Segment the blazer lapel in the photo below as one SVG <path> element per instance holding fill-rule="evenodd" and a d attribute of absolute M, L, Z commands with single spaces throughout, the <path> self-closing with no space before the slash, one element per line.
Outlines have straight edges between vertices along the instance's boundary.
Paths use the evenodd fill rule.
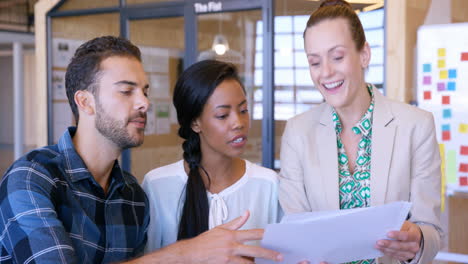
<path fill-rule="evenodd" d="M 336 139 L 336 134 L 332 118 L 332 109 L 329 105 L 325 105 L 320 118 L 320 124 L 317 129 L 316 147 L 318 147 L 319 157 L 319 165 L 321 174 L 320 178 L 322 181 L 321 185 L 326 199 L 327 207 L 326 205 L 327 210 L 335 210 L 339 209 L 339 189 L 337 148 Z"/>
<path fill-rule="evenodd" d="M 395 133 L 396 131 L 396 125 L 394 121 L 394 117 L 386 101 L 387 99 L 383 97 L 378 90 L 374 87 L 375 106 L 373 115 L 372 136 L 371 172 L 371 182 L 370 186 L 371 190 L 371 206 L 382 205 L 385 201 L 385 196 L 386 196 L 390 165 L 393 151 Z"/>

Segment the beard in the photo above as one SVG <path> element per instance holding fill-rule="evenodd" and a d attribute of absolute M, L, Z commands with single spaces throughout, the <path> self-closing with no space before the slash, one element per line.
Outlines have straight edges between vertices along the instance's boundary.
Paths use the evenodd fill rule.
<path fill-rule="evenodd" d="M 141 117 L 146 119 L 146 113 L 139 112 L 126 120 L 117 120 L 105 111 L 98 99 L 96 105 L 96 114 L 95 125 L 97 130 L 106 138 L 118 146 L 121 150 L 134 147 L 140 146 L 143 142 L 144 136 L 136 136 L 132 137 L 127 130 L 127 126 L 130 120 Z M 140 132 L 143 133 L 143 130 Z"/>

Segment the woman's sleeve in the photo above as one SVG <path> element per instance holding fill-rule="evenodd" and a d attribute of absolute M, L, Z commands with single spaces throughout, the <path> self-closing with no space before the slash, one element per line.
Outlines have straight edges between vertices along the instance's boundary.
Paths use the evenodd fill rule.
<path fill-rule="evenodd" d="M 304 182 L 304 171 L 302 165 L 301 165 L 303 161 L 299 150 L 305 146 L 301 146 L 301 145 L 297 135 L 303 131 L 296 131 L 294 125 L 294 119 L 288 121 L 282 138 L 281 151 L 280 155 L 281 157 L 281 162 L 279 198 L 282 208 L 286 214 L 300 212 L 311 211 L 311 209 L 306 194 Z"/>
<path fill-rule="evenodd" d="M 422 254 L 419 263 L 430 263 L 433 259 L 441 247 L 441 242 L 443 234 L 440 223 L 440 190 L 441 174 L 439 146 L 436 138 L 434 120 L 432 114 L 428 113 L 426 118 L 421 119 L 416 126 L 413 138 L 413 149 L 411 165 L 411 187 L 410 200 L 413 204 L 411 221 L 417 224 L 421 229 L 424 241 Z"/>

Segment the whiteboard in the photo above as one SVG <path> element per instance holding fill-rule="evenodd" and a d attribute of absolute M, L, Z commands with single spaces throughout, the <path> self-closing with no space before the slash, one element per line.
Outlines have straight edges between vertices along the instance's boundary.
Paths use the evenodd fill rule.
<path fill-rule="evenodd" d="M 420 107 L 433 113 L 436 125 L 437 138 L 441 146 L 442 166 L 445 172 L 448 193 L 455 191 L 468 191 L 468 23 L 456 23 L 458 24 L 429 25 L 420 27 L 418 31 L 417 48 L 417 85 L 418 103 Z"/>

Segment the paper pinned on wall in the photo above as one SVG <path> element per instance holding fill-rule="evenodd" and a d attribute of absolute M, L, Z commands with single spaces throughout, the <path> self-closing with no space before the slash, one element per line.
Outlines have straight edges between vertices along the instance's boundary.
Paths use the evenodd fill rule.
<path fill-rule="evenodd" d="M 444 91 L 445 89 L 445 83 L 441 82 L 437 83 L 437 90 L 440 91 Z"/>
<path fill-rule="evenodd" d="M 170 53 L 168 49 L 153 47 L 140 47 L 141 54 L 143 67 L 146 72 L 155 73 L 169 73 L 169 61 Z"/>
<path fill-rule="evenodd" d="M 445 119 L 449 119 L 453 116 L 452 115 L 451 109 L 443 109 L 443 118 Z"/>
<path fill-rule="evenodd" d="M 460 155 L 468 155 L 468 146 L 466 146 L 462 145 L 461 147 L 460 145 Z"/>
<path fill-rule="evenodd" d="M 448 74 L 447 70 L 441 70 L 440 73 L 439 78 L 442 79 L 446 79 L 448 78 Z"/>
<path fill-rule="evenodd" d="M 445 105 L 450 105 L 450 96 L 442 96 L 442 104 Z"/>
<path fill-rule="evenodd" d="M 438 56 L 441 57 L 445 57 L 446 55 L 446 49 L 444 48 L 439 48 L 438 51 Z"/>
<path fill-rule="evenodd" d="M 447 152 L 446 169 L 447 167 L 446 173 L 447 171 L 446 177 L 447 175 L 447 184 L 452 184 L 457 183 L 457 179 L 456 156 L 456 151 L 454 150 L 448 150 Z"/>
<path fill-rule="evenodd" d="M 441 157 L 441 212 L 444 212 L 445 210 L 445 199 L 446 181 L 446 172 L 445 174 L 446 168 L 446 164 L 445 149 L 445 145 L 441 143 L 439 145 L 439 149 Z"/>
<path fill-rule="evenodd" d="M 155 107 L 156 127 L 156 134 L 169 134 L 170 132 L 170 103 L 168 102 L 157 102 Z"/>
<path fill-rule="evenodd" d="M 67 97 L 65 87 L 65 71 L 53 71 L 52 74 L 52 79 L 53 99 L 55 100 L 67 100 Z"/>
<path fill-rule="evenodd" d="M 459 172 L 466 173 L 468 173 L 468 163 L 460 163 L 459 170 Z"/>
<path fill-rule="evenodd" d="M 424 91 L 424 98 L 423 96 L 424 100 L 431 100 L 432 98 L 431 91 Z"/>
<path fill-rule="evenodd" d="M 447 90 L 450 91 L 455 91 L 456 89 L 456 83 L 454 82 L 448 82 L 447 85 Z"/>
<path fill-rule="evenodd" d="M 426 85 L 430 85 L 431 83 L 431 76 L 424 76 L 423 79 L 423 84 Z"/>
<path fill-rule="evenodd" d="M 462 186 L 468 186 L 468 178 L 467 176 L 463 176 L 459 178 L 459 185 Z"/>
<path fill-rule="evenodd" d="M 445 60 L 438 60 L 438 68 L 445 68 L 446 64 L 445 65 Z"/>
<path fill-rule="evenodd" d="M 461 55 L 461 61 L 468 61 L 468 52 L 462 52 Z"/>
<path fill-rule="evenodd" d="M 448 77 L 452 79 L 455 78 L 457 78 L 457 70 L 455 69 L 449 69 L 448 72 Z"/>
<path fill-rule="evenodd" d="M 177 113 L 176 109 L 173 104 L 170 104 L 170 123 L 173 124 L 178 124 Z"/>
<path fill-rule="evenodd" d="M 450 141 L 451 139 L 451 134 L 450 130 L 446 131 L 442 131 L 442 140 L 445 141 Z"/>
<path fill-rule="evenodd" d="M 150 86 L 149 94 L 151 98 L 166 99 L 170 98 L 169 78 L 167 74 L 149 74 L 149 78 Z"/>
<path fill-rule="evenodd" d="M 468 134 L 468 124 L 462 123 L 459 126 L 459 133 L 466 134 Z"/>
<path fill-rule="evenodd" d="M 57 38 L 52 38 L 52 67 L 66 68 L 68 65 L 76 50 L 81 44 L 86 41 L 80 40 L 67 39 Z"/>
<path fill-rule="evenodd" d="M 148 108 L 147 115 L 146 125 L 145 130 L 145 136 L 157 134 L 156 133 L 156 126 L 155 107 L 155 102 L 154 100 L 150 100 L 150 104 Z"/>
<path fill-rule="evenodd" d="M 430 63 L 427 63 L 423 64 L 423 72 L 427 72 L 425 73 L 431 72 L 431 65 Z"/>

